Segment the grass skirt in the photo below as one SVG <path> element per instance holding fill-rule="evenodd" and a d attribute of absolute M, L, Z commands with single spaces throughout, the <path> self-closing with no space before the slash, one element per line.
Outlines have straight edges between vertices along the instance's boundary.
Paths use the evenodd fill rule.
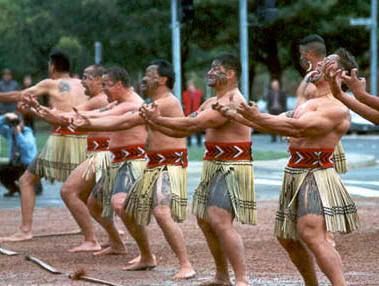
<path fill-rule="evenodd" d="M 185 167 L 172 165 L 167 165 L 165 166 L 160 166 L 152 168 L 146 168 L 144 171 L 142 176 L 137 180 L 128 197 L 126 203 L 126 213 L 135 219 L 136 223 L 142 225 L 146 225 L 150 223 L 153 205 L 153 197 L 155 189 L 155 185 L 157 180 L 163 171 L 168 171 L 169 179 L 170 183 L 171 197 L 170 205 L 172 218 L 177 222 L 185 221 L 187 208 L 187 173 Z"/>
<path fill-rule="evenodd" d="M 341 141 L 339 141 L 339 142 L 336 146 L 333 155 L 335 166 L 337 173 L 342 174 L 347 172 L 347 162 L 344 149 Z"/>
<path fill-rule="evenodd" d="M 304 169 L 285 167 L 283 182 L 279 203 L 279 208 L 276 215 L 275 226 L 275 236 L 285 239 L 298 239 L 296 226 L 297 218 L 297 196 L 300 188 L 306 176 L 311 172 L 313 173 L 321 199 L 327 232 L 334 232 L 349 233 L 359 228 L 359 220 L 355 203 L 354 203 L 334 168 L 320 169 Z"/>
<path fill-rule="evenodd" d="M 256 224 L 256 205 L 253 174 L 253 165 L 252 161 L 214 161 L 204 160 L 201 181 L 194 194 L 192 211 L 198 218 L 206 219 L 206 212 L 208 200 L 209 188 L 210 185 L 214 176 L 221 172 L 225 178 L 228 194 L 231 200 L 235 216 L 238 221 L 244 224 Z"/>
<path fill-rule="evenodd" d="M 37 158 L 36 169 L 36 174 L 39 176 L 50 180 L 65 181 L 73 170 L 85 160 L 86 160 L 87 148 L 87 135 L 69 135 L 52 134 L 49 137 L 44 147 Z"/>

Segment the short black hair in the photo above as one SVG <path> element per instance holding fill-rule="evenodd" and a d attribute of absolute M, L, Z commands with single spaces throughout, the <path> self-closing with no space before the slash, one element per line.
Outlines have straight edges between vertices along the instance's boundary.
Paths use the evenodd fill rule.
<path fill-rule="evenodd" d="M 168 88 L 173 89 L 175 82 L 175 73 L 173 67 L 169 61 L 162 59 L 157 59 L 150 62 L 149 66 L 153 65 L 157 66 L 157 69 L 159 76 L 167 78 L 166 85 Z"/>
<path fill-rule="evenodd" d="M 224 53 L 219 55 L 214 58 L 214 61 L 219 61 L 222 66 L 227 69 L 231 69 L 231 70 L 235 71 L 236 76 L 237 80 L 240 78 L 241 72 L 241 64 L 239 58 L 234 55 L 235 54 L 228 53 Z"/>
<path fill-rule="evenodd" d="M 317 55 L 321 57 L 325 57 L 326 55 L 326 47 L 324 39 L 320 36 L 316 34 L 310 34 L 299 41 L 299 46 L 304 47 L 307 51 L 311 51 Z"/>
<path fill-rule="evenodd" d="M 346 70 L 349 74 L 351 70 L 355 68 L 358 68 L 358 65 L 355 58 L 349 51 L 344 48 L 339 48 L 333 53 L 336 54 L 338 56 L 338 60 L 337 60 L 339 68 Z"/>
<path fill-rule="evenodd" d="M 354 56 L 347 50 L 344 48 L 339 48 L 333 53 L 338 56 L 337 63 L 338 63 L 338 67 L 348 72 L 346 73 L 350 75 L 350 71 L 355 68 L 358 68 L 358 65 L 356 61 Z M 343 91 L 347 91 L 348 89 L 347 85 L 343 83 L 342 83 L 341 87 Z"/>
<path fill-rule="evenodd" d="M 114 66 L 116 67 L 111 67 L 106 70 L 104 74 L 106 75 L 115 83 L 119 81 L 121 82 L 124 87 L 130 87 L 130 78 L 128 73 L 126 69 L 125 68 Z"/>
<path fill-rule="evenodd" d="M 90 74 L 95 77 L 99 77 L 103 76 L 106 72 L 106 70 L 102 65 L 94 64 L 95 65 L 91 65 L 86 68 L 86 69 L 90 69 Z"/>
<path fill-rule="evenodd" d="M 69 58 L 66 54 L 59 50 L 53 50 L 50 54 L 49 56 L 50 62 L 53 66 L 54 65 L 55 70 L 59 72 L 69 72 L 70 70 L 70 62 Z"/>

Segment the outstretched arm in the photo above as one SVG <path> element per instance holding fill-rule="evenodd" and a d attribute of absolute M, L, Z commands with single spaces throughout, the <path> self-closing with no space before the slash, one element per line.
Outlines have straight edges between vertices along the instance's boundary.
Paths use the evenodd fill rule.
<path fill-rule="evenodd" d="M 212 105 L 212 108 L 217 111 L 225 117 L 229 119 L 229 120 L 233 120 L 239 123 L 247 126 L 264 133 L 270 133 L 270 131 L 266 128 L 264 128 L 258 124 L 243 117 L 241 114 L 237 113 L 236 109 L 217 103 Z"/>
<path fill-rule="evenodd" d="M 368 120 L 375 124 L 379 124 L 379 111 L 359 101 L 355 98 L 350 96 L 343 92 L 338 83 L 339 79 L 342 78 L 343 73 L 341 69 L 336 71 L 331 68 L 332 67 L 327 67 L 325 71 L 326 71 L 327 78 L 330 88 L 332 92 L 333 96 L 339 100 L 349 108 L 363 117 Z M 352 71 L 352 78 L 356 78 L 356 73 L 355 71 L 354 76 Z M 352 80 L 357 83 L 355 79 Z M 363 89 L 364 93 L 366 91 Z M 369 95 L 370 97 L 374 96 Z"/>
<path fill-rule="evenodd" d="M 215 110 L 209 109 L 204 110 L 200 112 L 194 116 L 192 115 L 185 117 L 164 117 L 160 115 L 158 105 L 154 103 L 149 106 L 144 106 L 141 110 L 143 117 L 148 119 L 157 125 L 159 125 L 171 129 L 184 132 L 189 135 L 190 134 L 201 131 L 208 128 L 216 128 L 221 126 L 225 124 L 228 120 Z"/>
<path fill-rule="evenodd" d="M 353 93 L 356 98 L 361 102 L 373 108 L 374 109 L 379 110 L 379 98 L 376 96 L 369 94 L 366 90 L 366 85 L 365 80 L 363 77 L 362 79 L 357 76 L 357 69 L 352 69 L 350 73 L 351 73 L 350 77 L 346 72 L 342 72 L 341 77 L 343 81 L 349 88 Z"/>
<path fill-rule="evenodd" d="M 21 91 L 13 91 L 11 92 L 1 92 L 0 95 L 0 102 L 14 102 L 21 101 L 22 99 L 22 95 Z"/>
<path fill-rule="evenodd" d="M 144 120 L 140 116 L 138 112 L 129 112 L 125 114 L 117 116 L 110 116 L 98 118 L 88 118 L 84 117 L 80 118 L 76 118 L 73 123 L 73 124 L 76 129 L 85 130 L 104 131 L 123 130 L 132 128 L 138 125 L 144 124 Z"/>
<path fill-rule="evenodd" d="M 268 129 L 273 132 L 285 136 L 294 137 L 296 138 L 318 136 L 332 131 L 341 121 L 341 118 L 346 118 L 346 110 L 339 107 L 329 107 L 328 110 L 322 110 L 310 111 L 306 113 L 298 119 L 281 116 L 272 115 L 265 113 L 260 113 L 256 105 L 250 106 L 242 102 L 240 106 L 236 111 L 246 118 L 246 114 L 256 123 L 263 127 Z"/>
<path fill-rule="evenodd" d="M 153 122 L 149 120 L 146 121 L 146 122 L 151 128 L 160 132 L 168 136 L 177 138 L 181 138 L 186 137 L 191 135 L 191 132 L 185 131 L 181 131 L 164 127 Z"/>

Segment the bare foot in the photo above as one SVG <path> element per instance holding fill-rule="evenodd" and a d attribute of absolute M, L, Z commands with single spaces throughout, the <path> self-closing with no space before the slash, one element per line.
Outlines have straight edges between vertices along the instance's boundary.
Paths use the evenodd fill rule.
<path fill-rule="evenodd" d="M 97 256 L 108 255 L 122 255 L 127 253 L 125 247 L 119 248 L 113 248 L 109 246 L 109 247 L 103 249 L 99 251 L 94 252 L 93 255 Z"/>
<path fill-rule="evenodd" d="M 101 249 L 101 247 L 99 243 L 97 242 L 92 242 L 86 241 L 84 242 L 78 246 L 70 249 L 67 251 L 72 253 L 79 252 L 85 252 L 100 251 Z"/>
<path fill-rule="evenodd" d="M 126 263 L 128 264 L 134 264 L 138 262 L 140 262 L 141 258 L 140 254 L 139 256 L 138 256 L 131 260 Z M 156 264 L 155 259 L 155 255 L 154 257 L 153 255 L 154 259 L 155 264 Z"/>
<path fill-rule="evenodd" d="M 143 261 L 140 259 L 134 263 L 129 263 L 127 266 L 122 268 L 123 270 L 130 271 L 137 271 L 150 270 L 156 267 L 157 264 L 154 256 L 151 260 Z M 134 260 L 136 260 L 135 258 Z"/>
<path fill-rule="evenodd" d="M 34 237 L 33 236 L 31 231 L 27 232 L 25 232 L 21 230 L 19 230 L 19 231 L 7 237 L 0 237 L 0 243 L 3 242 L 17 242 L 30 240 Z"/>
<path fill-rule="evenodd" d="M 179 272 L 174 275 L 173 278 L 175 280 L 181 280 L 190 279 L 194 277 L 195 277 L 196 273 L 192 267 L 193 266 L 188 266 L 186 267 L 182 267 Z"/>
<path fill-rule="evenodd" d="M 126 263 L 128 264 L 133 264 L 139 262 L 140 262 L 141 258 L 140 254 L 139 256 L 138 256 L 131 260 Z M 155 265 L 157 264 L 156 257 L 157 256 L 153 255 L 153 261 Z"/>

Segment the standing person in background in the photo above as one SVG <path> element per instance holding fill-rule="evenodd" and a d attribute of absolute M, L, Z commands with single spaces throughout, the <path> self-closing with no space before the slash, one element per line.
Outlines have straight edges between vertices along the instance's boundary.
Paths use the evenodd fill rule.
<path fill-rule="evenodd" d="M 270 88 L 267 93 L 265 98 L 266 98 L 267 107 L 268 113 L 274 115 L 278 115 L 287 110 L 287 97 L 286 93 L 281 90 L 279 80 L 275 79 L 274 78 L 271 82 Z M 276 135 L 272 133 L 271 138 L 271 142 L 276 142 Z"/>
<path fill-rule="evenodd" d="M 6 68 L 3 71 L 2 76 L 2 80 L 0 80 L 0 92 L 7 92 L 19 90 L 19 85 L 17 81 L 13 80 L 12 72 L 10 69 Z M 5 102 L 0 104 L 0 113 L 3 114 L 9 112 L 15 112 L 16 110 L 16 103 L 12 102 Z"/>
<path fill-rule="evenodd" d="M 195 85 L 193 80 L 189 80 L 187 83 L 187 88 L 183 92 L 182 100 L 185 117 L 199 110 L 201 103 L 202 103 L 203 93 L 200 89 L 197 89 Z M 202 134 L 203 133 L 199 132 L 194 134 L 196 137 L 197 141 L 197 145 L 200 146 L 202 145 Z M 192 145 L 191 139 L 191 135 L 187 137 L 187 145 L 190 146 Z"/>

